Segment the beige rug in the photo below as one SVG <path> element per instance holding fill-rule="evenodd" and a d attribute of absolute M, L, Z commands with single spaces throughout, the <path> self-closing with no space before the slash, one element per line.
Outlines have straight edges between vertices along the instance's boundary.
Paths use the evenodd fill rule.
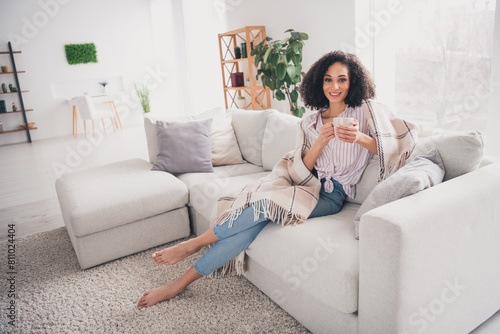
<path fill-rule="evenodd" d="M 151 259 L 150 254 L 165 247 L 159 247 L 83 271 L 80 269 L 65 228 L 33 235 L 16 241 L 16 253 L 15 298 L 8 298 L 10 285 L 7 279 L 7 243 L 1 243 L 1 266 L 0 299 L 1 333 L 288 333 L 308 333 L 307 329 L 301 325 L 243 277 L 216 279 L 201 278 L 174 299 L 140 311 L 136 309 L 136 303 L 145 290 L 170 282 L 187 270 L 203 251 L 188 258 L 173 266 L 157 266 Z M 13 299 L 16 304 L 16 328 L 9 325 L 7 305 Z"/>

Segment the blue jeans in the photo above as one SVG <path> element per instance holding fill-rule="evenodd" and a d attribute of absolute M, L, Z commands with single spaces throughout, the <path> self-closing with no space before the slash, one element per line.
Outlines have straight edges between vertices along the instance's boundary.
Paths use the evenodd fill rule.
<path fill-rule="evenodd" d="M 251 205 L 243 210 L 240 216 L 234 220 L 232 227 L 229 229 L 227 220 L 224 224 L 213 226 L 213 231 L 215 235 L 219 240 L 212 245 L 203 256 L 194 263 L 194 267 L 197 272 L 205 277 L 232 259 L 251 244 L 260 232 L 271 220 L 266 217 L 261 213 L 257 220 L 254 221 L 254 210 Z M 334 190 L 331 194 L 324 191 L 323 186 L 325 179 L 322 179 L 319 200 L 316 206 L 308 218 L 310 218 L 334 214 L 338 213 L 342 208 L 346 195 L 340 183 L 334 180 Z"/>

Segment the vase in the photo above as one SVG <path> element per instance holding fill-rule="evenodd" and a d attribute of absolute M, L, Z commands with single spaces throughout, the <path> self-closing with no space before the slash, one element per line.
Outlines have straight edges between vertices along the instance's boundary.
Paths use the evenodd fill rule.
<path fill-rule="evenodd" d="M 6 83 L 3 83 L 2 85 L 2 89 L 3 93 L 7 93 L 8 92 Z"/>

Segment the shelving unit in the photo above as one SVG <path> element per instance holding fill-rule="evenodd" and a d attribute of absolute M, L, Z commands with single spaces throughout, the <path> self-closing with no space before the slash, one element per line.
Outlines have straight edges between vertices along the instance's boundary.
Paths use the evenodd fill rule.
<path fill-rule="evenodd" d="M 26 124 L 26 128 L 19 127 L 19 128 L 12 129 L 1 131 L 0 134 L 6 134 L 20 132 L 26 132 L 28 142 L 32 143 L 30 131 L 38 129 L 35 127 L 29 128 L 27 119 L 26 112 L 34 110 L 32 109 L 25 109 L 23 98 L 22 94 L 30 91 L 26 90 L 22 91 L 20 84 L 18 74 L 25 73 L 27 71 L 17 71 L 16 65 L 15 63 L 14 54 L 20 54 L 22 51 L 13 51 L 12 46 L 10 42 L 8 42 L 8 47 L 9 51 L 5 52 L 0 52 L 0 55 L 10 55 L 11 64 L 13 71 L 11 72 L 4 72 L 0 73 L 0 76 L 7 75 L 14 75 L 15 83 L 18 92 L 9 92 L 5 93 L 1 92 L 0 95 L 4 95 L 17 94 L 18 99 L 20 107 L 20 110 L 12 111 L 12 110 L 4 113 L 0 113 L 0 116 L 7 115 L 15 115 L 21 113 L 23 118 L 24 124 Z M 6 109 L 8 106 L 6 104 Z"/>
<path fill-rule="evenodd" d="M 254 58 L 251 54 L 251 44 L 256 45 L 265 39 L 265 26 L 248 26 L 243 28 L 224 33 L 218 34 L 219 41 L 220 55 L 223 83 L 223 87 L 226 109 L 237 105 L 235 101 L 237 96 L 249 96 L 250 100 L 245 107 L 245 110 L 249 108 L 254 110 L 265 109 L 269 109 L 271 106 L 270 89 L 259 85 L 255 77 L 257 69 L 254 63 Z M 230 77 L 231 73 L 240 72 L 240 68 L 246 70 L 249 81 L 249 86 L 232 87 Z M 242 43 L 246 43 L 247 47 L 247 58 L 236 59 L 235 55 L 234 48 Z"/>

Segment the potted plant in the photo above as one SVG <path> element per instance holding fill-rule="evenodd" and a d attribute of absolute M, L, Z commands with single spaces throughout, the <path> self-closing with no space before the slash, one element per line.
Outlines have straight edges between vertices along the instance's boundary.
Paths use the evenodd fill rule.
<path fill-rule="evenodd" d="M 241 95 L 240 95 L 236 97 L 236 104 L 239 109 L 244 109 L 246 105 L 246 100 L 245 96 Z"/>
<path fill-rule="evenodd" d="M 241 59 L 241 50 L 239 46 L 235 46 L 234 49 L 235 55 L 235 59 Z"/>
<path fill-rule="evenodd" d="M 107 86 L 109 82 L 105 81 L 100 82 L 99 83 L 103 88 L 102 90 L 105 95 L 106 93 L 106 86 Z"/>
<path fill-rule="evenodd" d="M 134 83 L 135 89 L 141 104 L 145 114 L 150 112 L 149 95 L 149 89 L 147 85 L 143 85 L 141 88 L 137 87 Z"/>
<path fill-rule="evenodd" d="M 291 114 L 301 118 L 305 111 L 303 106 L 298 107 L 299 87 L 303 74 L 301 65 L 302 57 L 302 50 L 304 43 L 308 38 L 307 33 L 297 32 L 292 29 L 289 29 L 284 32 L 291 35 L 281 40 L 270 42 L 273 38 L 268 37 L 253 48 L 250 55 L 255 56 L 255 64 L 258 69 L 256 79 L 261 75 L 262 85 L 270 88 L 275 98 L 280 101 L 288 99 L 289 100 Z"/>

